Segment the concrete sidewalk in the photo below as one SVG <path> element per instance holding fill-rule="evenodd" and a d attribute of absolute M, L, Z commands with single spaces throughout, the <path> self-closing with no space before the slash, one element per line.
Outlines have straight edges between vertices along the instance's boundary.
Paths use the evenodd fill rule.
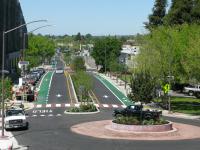
<path fill-rule="evenodd" d="M 111 83 L 113 85 L 125 95 L 127 96 L 129 92 L 130 94 L 131 89 L 129 85 L 127 83 L 126 88 L 125 90 L 125 82 L 118 78 L 118 79 L 117 81 L 116 77 L 103 74 L 98 74 L 101 76 Z"/>
<path fill-rule="evenodd" d="M 5 131 L 4 130 L 4 135 L 8 138 L 4 139 L 5 138 L 1 139 L 0 137 L 0 143 L 3 142 L 3 144 L 5 145 L 0 145 L 0 150 L 1 148 L 1 146 L 5 147 L 9 147 L 12 146 L 14 150 L 15 149 L 18 149 L 19 147 L 17 140 L 15 138 L 11 132 Z M 0 118 L 0 136 L 2 133 L 2 118 Z"/>
<path fill-rule="evenodd" d="M 172 117 L 186 119 L 200 119 L 200 116 L 196 116 L 187 114 L 172 112 L 169 113 L 169 111 L 165 110 L 162 111 L 163 116 Z"/>

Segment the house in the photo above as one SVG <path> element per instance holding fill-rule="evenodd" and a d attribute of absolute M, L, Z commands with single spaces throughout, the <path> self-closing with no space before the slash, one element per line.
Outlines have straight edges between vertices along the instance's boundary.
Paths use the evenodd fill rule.
<path fill-rule="evenodd" d="M 136 67 L 136 63 L 135 59 L 137 55 L 138 55 L 140 51 L 140 47 L 139 46 L 123 45 L 122 47 L 121 54 L 119 58 L 119 62 L 125 64 L 130 68 L 134 68 Z"/>

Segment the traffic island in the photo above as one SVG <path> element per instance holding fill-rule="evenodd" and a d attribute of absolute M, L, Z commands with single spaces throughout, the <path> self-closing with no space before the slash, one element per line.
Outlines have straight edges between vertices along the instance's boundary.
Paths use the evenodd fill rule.
<path fill-rule="evenodd" d="M 66 114 L 95 114 L 100 112 L 100 110 L 93 104 L 82 104 L 78 105 L 74 107 L 72 107 L 64 112 Z"/>
<path fill-rule="evenodd" d="M 157 132 L 140 132 L 125 130 L 121 130 L 113 128 L 113 124 L 112 120 L 102 120 L 104 121 L 85 122 L 87 123 L 78 124 L 71 127 L 71 131 L 75 133 L 79 134 L 96 138 L 110 139 L 114 139 L 133 140 L 159 140 L 157 141 L 164 140 L 178 140 L 195 139 L 199 139 L 200 137 L 200 127 L 189 125 L 177 123 L 173 123 L 173 129 L 169 131 Z"/>

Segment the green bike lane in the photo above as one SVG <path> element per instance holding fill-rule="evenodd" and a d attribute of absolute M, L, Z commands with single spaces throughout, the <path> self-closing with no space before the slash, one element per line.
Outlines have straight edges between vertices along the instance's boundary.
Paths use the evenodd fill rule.
<path fill-rule="evenodd" d="M 54 73 L 54 71 L 50 71 L 48 72 L 44 75 L 38 88 L 39 88 L 38 96 L 37 99 L 36 104 L 47 104 L 48 100 L 49 92 L 51 85 L 52 78 Z"/>
<path fill-rule="evenodd" d="M 118 100 L 122 102 L 123 104 L 127 106 L 130 105 L 134 104 L 131 100 L 130 101 L 128 97 L 127 97 L 119 90 L 112 84 L 107 80 L 101 76 L 99 75 L 95 75 L 96 78 L 107 88 L 116 96 Z"/>

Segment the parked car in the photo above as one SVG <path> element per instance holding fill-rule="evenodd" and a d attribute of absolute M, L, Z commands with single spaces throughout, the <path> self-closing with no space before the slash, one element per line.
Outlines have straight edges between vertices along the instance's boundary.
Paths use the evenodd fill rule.
<path fill-rule="evenodd" d="M 185 87 L 184 88 L 184 93 L 188 94 L 189 96 L 198 95 L 199 92 L 200 94 L 200 84 L 198 85 L 193 85 Z"/>
<path fill-rule="evenodd" d="M 143 106 L 141 105 L 130 105 L 125 108 L 123 109 L 115 109 L 114 112 L 113 116 L 116 117 L 121 115 L 124 116 L 131 116 L 139 118 L 148 120 L 152 119 L 157 120 L 155 119 L 159 119 L 162 114 L 162 111 L 152 110 L 154 111 L 147 110 L 143 110 Z"/>
<path fill-rule="evenodd" d="M 43 68 L 37 68 L 37 70 L 41 75 L 45 74 L 45 69 Z"/>
<path fill-rule="evenodd" d="M 26 112 L 21 108 L 13 108 L 6 110 L 5 117 L 5 128 L 6 130 L 11 129 L 21 128 L 28 129 L 29 125 L 28 121 L 26 119 L 26 115 L 28 115 L 24 113 Z"/>

